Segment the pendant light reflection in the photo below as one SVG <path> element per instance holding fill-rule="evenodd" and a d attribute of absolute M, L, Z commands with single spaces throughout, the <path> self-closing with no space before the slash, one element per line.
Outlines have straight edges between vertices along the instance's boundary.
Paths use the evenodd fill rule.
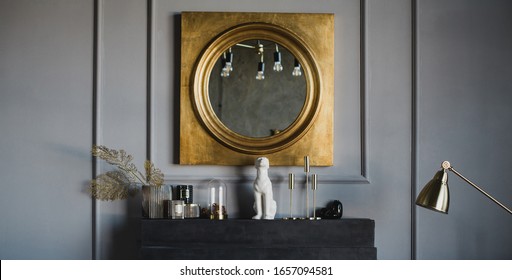
<path fill-rule="evenodd" d="M 294 68 L 292 72 L 292 75 L 295 76 L 300 76 L 302 75 L 301 68 L 299 61 L 296 58 L 294 61 Z"/>
<path fill-rule="evenodd" d="M 233 54 L 231 48 L 229 48 L 228 52 L 224 52 L 223 54 L 222 63 L 221 77 L 229 77 L 231 71 L 233 71 L 232 63 L 233 59 Z"/>
<path fill-rule="evenodd" d="M 258 66 L 256 78 L 258 80 L 263 80 L 265 79 L 264 72 L 265 65 L 263 61 L 263 53 L 261 56 L 261 60 L 258 64 Z"/>
<path fill-rule="evenodd" d="M 261 41 L 257 39 L 257 43 L 253 45 L 242 43 L 238 43 L 233 46 L 238 47 L 255 49 L 257 54 L 260 56 L 260 59 L 257 66 L 257 73 L 255 78 L 258 80 L 265 80 L 265 72 L 264 53 L 265 47 Z M 233 54 L 231 46 L 229 50 L 224 52 L 221 57 L 221 62 L 222 68 L 220 73 L 221 77 L 225 78 L 229 77 L 233 69 Z M 284 68 L 282 64 L 282 55 L 279 49 L 279 45 L 275 43 L 271 44 L 275 46 L 275 51 L 273 54 L 274 61 L 273 70 L 276 72 L 282 72 Z M 301 65 L 297 59 L 298 58 L 294 58 L 294 67 L 291 75 L 297 77 L 302 75 Z M 267 46 L 267 48 L 271 46 Z"/>
<path fill-rule="evenodd" d="M 265 79 L 264 72 L 265 65 L 264 62 L 264 47 L 262 43 L 258 40 L 257 43 L 257 52 L 259 56 L 260 54 L 260 61 L 258 64 L 256 79 L 259 80 L 263 80 Z"/>
<path fill-rule="evenodd" d="M 274 46 L 276 47 L 276 51 L 274 53 L 274 65 L 273 70 L 277 72 L 281 72 L 283 69 L 283 67 L 281 63 L 281 52 L 279 52 L 279 49 L 277 44 Z"/>

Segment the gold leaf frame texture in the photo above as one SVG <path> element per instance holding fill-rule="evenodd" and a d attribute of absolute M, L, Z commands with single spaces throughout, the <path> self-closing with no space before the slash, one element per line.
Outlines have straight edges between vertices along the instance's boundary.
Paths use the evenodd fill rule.
<path fill-rule="evenodd" d="M 181 16 L 180 140 L 180 164 L 197 165 L 252 165 L 257 157 L 266 156 L 273 165 L 302 165 L 304 156 L 309 155 L 313 166 L 331 166 L 333 162 L 333 145 L 334 67 L 333 63 L 334 51 L 334 14 L 253 13 L 195 12 L 184 12 Z M 288 128 L 273 136 L 257 138 L 243 136 L 232 131 L 222 124 L 215 114 L 210 104 L 208 94 L 208 84 L 211 71 L 215 63 L 222 53 L 234 44 L 251 39 L 257 39 L 273 41 L 287 48 L 301 63 L 306 81 L 306 100 L 298 117 Z"/>

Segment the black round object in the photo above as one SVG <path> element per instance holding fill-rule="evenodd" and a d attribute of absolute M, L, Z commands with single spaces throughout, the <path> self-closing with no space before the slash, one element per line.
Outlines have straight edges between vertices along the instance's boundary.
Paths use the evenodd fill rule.
<path fill-rule="evenodd" d="M 338 200 L 334 200 L 328 204 L 326 208 L 322 208 L 320 211 L 320 215 L 319 216 L 325 219 L 339 219 L 342 217 L 343 213 L 343 207 L 342 203 Z"/>

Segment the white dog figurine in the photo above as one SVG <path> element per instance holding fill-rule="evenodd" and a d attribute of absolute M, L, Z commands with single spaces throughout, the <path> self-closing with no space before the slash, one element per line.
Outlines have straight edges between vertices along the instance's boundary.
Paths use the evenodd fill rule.
<path fill-rule="evenodd" d="M 273 200 L 272 184 L 269 178 L 268 174 L 269 164 L 269 160 L 265 157 L 261 157 L 256 159 L 255 163 L 255 167 L 257 170 L 257 176 L 253 184 L 255 200 L 254 207 L 256 214 L 252 219 L 265 219 L 270 220 L 274 219 L 276 212 L 276 201 Z"/>

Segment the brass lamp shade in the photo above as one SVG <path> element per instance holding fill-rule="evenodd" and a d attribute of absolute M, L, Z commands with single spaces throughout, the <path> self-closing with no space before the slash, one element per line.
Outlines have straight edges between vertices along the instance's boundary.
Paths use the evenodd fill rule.
<path fill-rule="evenodd" d="M 447 174 L 446 169 L 442 169 L 436 173 L 432 180 L 427 183 L 418 196 L 415 202 L 417 205 L 432 210 L 447 214 L 449 206 L 449 190 L 447 182 L 448 178 Z"/>

